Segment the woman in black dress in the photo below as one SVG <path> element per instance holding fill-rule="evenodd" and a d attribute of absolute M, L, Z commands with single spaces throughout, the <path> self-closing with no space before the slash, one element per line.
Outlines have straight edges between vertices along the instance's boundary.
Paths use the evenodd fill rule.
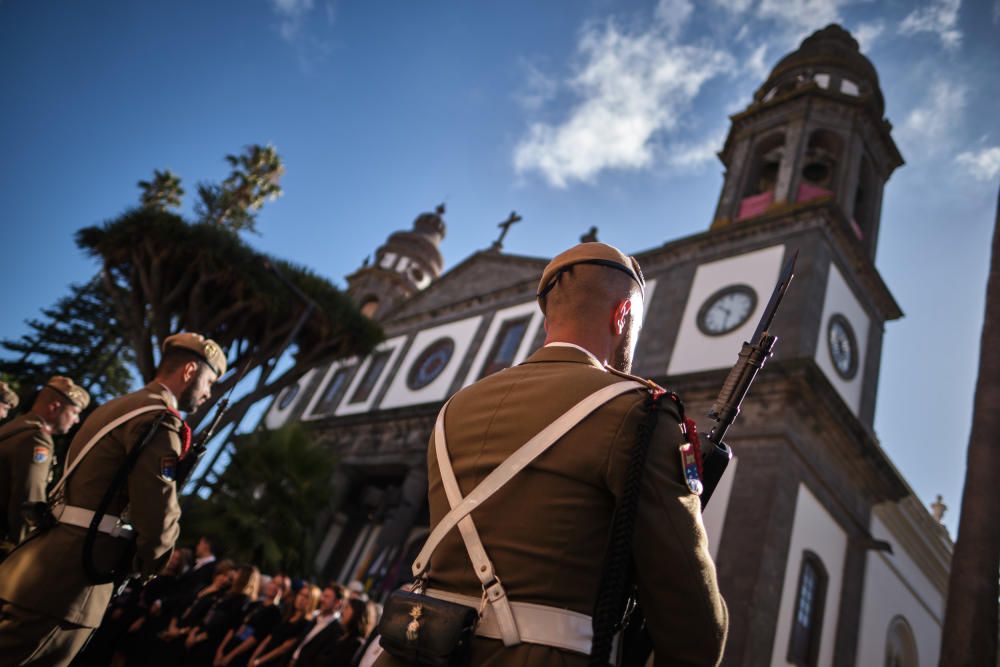
<path fill-rule="evenodd" d="M 295 596 L 293 604 L 288 607 L 289 611 L 284 620 L 257 646 L 248 663 L 250 667 L 264 666 L 271 667 L 282 667 L 287 664 L 296 646 L 308 629 L 319 602 L 321 591 L 318 586 L 304 584 Z"/>
<path fill-rule="evenodd" d="M 189 632 L 185 641 L 186 652 L 183 665 L 193 667 L 208 667 L 212 665 L 216 650 L 228 631 L 237 627 L 257 597 L 261 575 L 255 566 L 243 565 L 237 568 L 237 573 L 229 592 L 215 601 L 201 622 Z"/>

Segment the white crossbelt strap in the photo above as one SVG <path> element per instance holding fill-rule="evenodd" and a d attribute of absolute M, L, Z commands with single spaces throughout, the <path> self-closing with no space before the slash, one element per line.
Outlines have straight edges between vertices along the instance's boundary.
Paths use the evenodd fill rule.
<path fill-rule="evenodd" d="M 80 507 L 59 504 L 54 508 L 53 513 L 57 520 L 61 523 L 88 529 L 94 516 L 94 511 Z M 136 532 L 130 525 L 119 523 L 119 516 L 104 515 L 99 523 L 98 532 L 104 533 L 114 537 L 132 538 Z"/>
<path fill-rule="evenodd" d="M 115 428 L 135 417 L 145 413 L 156 411 L 162 411 L 166 410 L 165 406 L 155 406 L 146 406 L 129 412 L 113 420 L 100 429 L 83 448 L 71 464 L 66 467 L 61 478 L 51 491 L 49 495 L 50 498 L 55 497 L 57 493 L 64 485 L 79 464 L 97 443 L 99 441 L 111 431 Z"/>
<path fill-rule="evenodd" d="M 484 588 L 500 637 L 506 646 L 516 645 L 522 640 L 511 604 L 479 537 L 470 513 L 592 412 L 614 398 L 632 390 L 646 388 L 641 383 L 632 380 L 615 383 L 595 392 L 578 403 L 522 446 L 486 477 L 468 496 L 463 499 L 448 456 L 443 420 L 450 400 L 439 413 L 435 427 L 435 450 L 444 488 L 451 510 L 434 529 L 414 563 L 412 568 L 414 576 L 419 577 L 426 571 L 432 554 L 442 539 L 453 527 L 458 526 L 476 573 Z M 588 642 L 584 652 L 589 654 L 589 616 L 588 621 Z"/>

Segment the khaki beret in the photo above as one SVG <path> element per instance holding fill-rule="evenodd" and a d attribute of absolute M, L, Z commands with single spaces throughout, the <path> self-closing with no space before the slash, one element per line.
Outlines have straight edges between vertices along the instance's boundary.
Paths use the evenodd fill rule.
<path fill-rule="evenodd" d="M 227 371 L 227 360 L 219 345 L 213 341 L 197 333 L 186 332 L 172 335 L 165 339 L 163 345 L 163 351 L 173 348 L 188 350 L 204 360 L 219 378 Z"/>
<path fill-rule="evenodd" d="M 563 273 L 575 265 L 582 264 L 589 264 L 603 266 L 618 270 L 628 275 L 636 282 L 643 294 L 645 281 L 638 263 L 634 257 L 628 256 L 613 246 L 598 242 L 586 242 L 573 247 L 556 256 L 549 263 L 544 270 L 538 287 L 537 298 L 541 299 L 555 286 Z"/>
<path fill-rule="evenodd" d="M 52 376 L 45 386 L 57 392 L 65 397 L 82 410 L 86 409 L 90 402 L 90 397 L 87 391 L 75 384 L 70 378 L 63 376 Z"/>
<path fill-rule="evenodd" d="M 0 381 L 0 402 L 8 405 L 12 408 L 16 408 L 19 403 L 19 396 L 11 389 L 7 383 Z"/>

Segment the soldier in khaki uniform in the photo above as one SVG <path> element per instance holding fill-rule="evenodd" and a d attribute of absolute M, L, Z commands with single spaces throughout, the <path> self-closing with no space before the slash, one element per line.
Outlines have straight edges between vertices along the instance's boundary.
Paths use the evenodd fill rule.
<path fill-rule="evenodd" d="M 63 481 L 64 487 L 53 493 L 57 525 L 29 539 L 0 564 L 0 665 L 67 665 L 98 626 L 112 594 L 112 584 L 93 582 L 84 567 L 84 542 L 95 511 L 132 448 L 144 440 L 155 422 L 161 420 L 141 451 L 125 485 L 117 492 L 101 524 L 91 552 L 93 567 L 100 573 L 120 566 L 134 539 L 134 556 L 130 570 L 146 576 L 155 575 L 168 561 L 178 534 L 180 513 L 174 476 L 177 464 L 190 442 L 190 432 L 176 410 L 193 411 L 210 396 L 212 384 L 226 371 L 226 358 L 217 344 L 197 334 L 185 333 L 167 338 L 156 378 L 142 390 L 111 401 L 94 411 L 73 439 L 67 457 L 67 469 L 76 466 Z M 146 411 L 119 424 L 95 441 L 95 436 L 122 417 L 145 407 Z"/>
<path fill-rule="evenodd" d="M 6 382 L 0 381 L 0 420 L 7 418 L 9 412 L 17 407 L 19 403 L 19 397 L 10 387 Z"/>
<path fill-rule="evenodd" d="M 602 563 L 616 502 L 620 497 L 638 426 L 647 413 L 646 392 L 638 388 L 611 400 L 587 417 L 471 513 L 485 550 L 510 603 L 532 603 L 564 615 L 565 609 L 582 617 L 583 650 L 560 648 L 560 622 L 544 623 L 513 608 L 521 643 L 506 647 L 500 640 L 487 638 L 482 621 L 472 646 L 471 665 L 587 666 L 591 638 L 587 636 L 602 574 Z M 590 393 L 618 382 L 629 372 L 643 313 L 643 281 L 637 262 L 609 245 L 585 242 L 554 258 L 545 270 L 539 286 L 539 303 L 545 315 L 546 345 L 520 365 L 490 376 L 457 393 L 447 408 L 444 424 L 447 451 L 463 497 L 517 449 Z M 651 440 L 639 495 L 632 552 L 640 598 L 654 645 L 657 665 L 716 665 L 721 659 L 728 623 L 702 521 L 699 498 L 689 490 L 681 470 L 678 448 L 683 441 L 676 404 L 663 399 L 658 423 Z M 450 531 L 430 558 L 428 595 L 459 594 L 475 605 L 484 592 L 458 529 Z M 435 526 L 449 510 L 432 436 L 428 459 L 431 527 Z M 384 652 L 375 665 L 393 667 L 405 664 Z"/>
<path fill-rule="evenodd" d="M 11 545 L 19 543 L 27 536 L 28 528 L 24 523 L 21 512 L 22 503 L 30 501 L 45 501 L 54 457 L 54 446 L 52 436 L 64 434 L 78 422 L 80 413 L 90 404 L 89 394 L 67 377 L 54 376 L 43 387 L 28 412 L 0 427 L 0 505 L 3 511 L 0 519 L 4 524 L 3 535 Z"/>

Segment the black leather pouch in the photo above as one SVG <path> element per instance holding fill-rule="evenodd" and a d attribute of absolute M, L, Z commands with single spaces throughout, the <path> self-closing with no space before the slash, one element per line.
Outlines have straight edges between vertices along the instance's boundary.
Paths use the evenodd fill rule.
<path fill-rule="evenodd" d="M 391 594 L 385 604 L 379 627 L 381 647 L 393 656 L 409 664 L 430 667 L 464 667 L 468 664 L 470 647 L 479 615 L 476 609 L 460 604 L 438 599 L 418 593 L 399 590 Z"/>

